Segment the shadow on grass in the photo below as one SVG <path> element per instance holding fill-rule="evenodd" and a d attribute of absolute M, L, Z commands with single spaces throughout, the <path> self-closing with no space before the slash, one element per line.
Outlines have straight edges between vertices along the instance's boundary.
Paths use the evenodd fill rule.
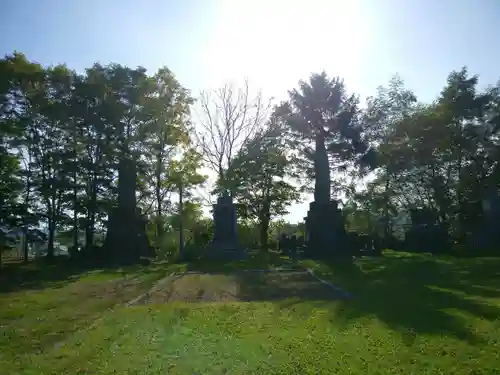
<path fill-rule="evenodd" d="M 407 338 L 407 344 L 411 346 L 416 333 L 441 334 L 458 338 L 473 343 L 481 339 L 473 332 L 470 317 L 494 321 L 500 317 L 500 280 L 498 276 L 500 271 L 500 259 L 487 258 L 473 259 L 436 258 L 426 255 L 402 255 L 391 252 L 385 257 L 372 257 L 362 258 L 352 262 L 330 262 L 320 268 L 321 275 L 355 295 L 355 301 L 342 301 L 343 306 L 335 312 L 338 318 L 347 322 L 365 316 L 375 316 L 390 327 L 403 332 Z"/>
<path fill-rule="evenodd" d="M 290 265 L 288 258 L 284 257 L 279 253 L 270 251 L 264 252 L 254 251 L 256 252 L 250 252 L 246 258 L 241 260 L 217 260 L 203 259 L 187 264 L 187 270 L 191 271 L 217 273 L 231 273 L 235 271 L 246 269 L 258 269 L 267 270 Z"/>
<path fill-rule="evenodd" d="M 36 260 L 25 264 L 19 263 L 6 265 L 0 274 L 0 294 L 26 290 L 36 290 L 48 288 L 60 288 L 70 283 L 75 281 L 91 272 L 95 273 L 97 279 L 100 273 L 105 274 L 105 278 L 112 276 L 120 277 L 125 276 L 129 273 L 139 276 L 150 273 L 155 274 L 162 265 L 158 264 L 146 267 L 142 265 L 102 267 L 80 264 L 71 261 L 65 257 L 57 257 L 50 263 L 44 259 Z"/>
<path fill-rule="evenodd" d="M 236 276 L 239 286 L 238 299 L 242 301 L 276 301 L 285 300 L 289 302 L 291 307 L 293 303 L 308 301 L 331 301 L 343 298 L 331 288 L 315 279 L 310 275 L 302 271 L 292 272 L 275 272 L 271 273 L 255 272 L 240 272 Z M 281 308 L 286 307 L 286 303 L 280 306 Z"/>
<path fill-rule="evenodd" d="M 53 262 L 49 263 L 42 259 L 29 262 L 28 264 L 19 263 L 6 265 L 2 270 L 0 277 L 0 293 L 7 293 L 16 291 L 36 289 L 42 289 L 48 287 L 56 288 L 64 285 L 79 277 L 90 269 L 73 264 L 69 261 L 56 258 Z"/>

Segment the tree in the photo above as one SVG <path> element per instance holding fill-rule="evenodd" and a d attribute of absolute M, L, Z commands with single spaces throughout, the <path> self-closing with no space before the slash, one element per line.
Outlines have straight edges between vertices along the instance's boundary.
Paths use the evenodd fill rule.
<path fill-rule="evenodd" d="M 0 76 L 4 78 L 3 82 L 8 84 L 4 86 L 0 86 L 0 119 L 2 119 L 0 130 L 0 181 L 2 181 L 0 185 L 0 271 L 2 267 L 2 253 L 5 249 L 7 241 L 7 235 L 11 228 L 16 226 L 15 217 L 13 215 L 13 208 L 16 207 L 16 201 L 21 189 L 20 180 L 19 158 L 13 153 L 11 146 L 14 138 L 18 133 L 16 117 L 12 115 L 12 109 L 15 104 L 15 97 L 13 94 L 12 88 L 9 84 L 14 77 L 12 73 L 12 62 L 5 59 L 0 62 Z"/>
<path fill-rule="evenodd" d="M 118 64 L 94 65 L 79 75 L 63 65 L 45 67 L 30 61 L 19 52 L 0 58 L 0 222 L 3 241 L 9 231 L 22 229 L 26 239 L 36 232 L 48 238 L 48 256 L 53 257 L 55 235 L 71 239 L 72 249 L 79 249 L 79 230 L 84 228 L 86 248 L 93 248 L 118 205 L 128 204 L 128 217 L 141 216 L 122 226 L 136 230 L 147 217 L 159 243 L 163 232 L 177 225 L 206 227 L 191 192 L 206 179 L 198 172 L 202 162 L 217 176 L 216 190 L 229 189 L 244 209 L 241 214 L 247 226 L 246 231 L 253 240 L 258 226 L 261 247 L 266 248 L 272 219 L 286 212 L 287 205 L 298 199 L 300 189 L 294 186 L 299 177 L 314 180 L 315 201 L 329 202 L 332 187 L 349 198 L 344 208 L 349 227 L 357 231 L 391 235 L 395 225 L 427 215 L 448 231 L 459 244 L 480 237 L 493 238 L 500 244 L 491 219 L 500 215 L 500 175 L 500 84 L 479 91 L 477 78 L 465 68 L 450 73 L 443 89 L 431 103 L 417 103 L 415 96 L 397 76 L 367 101 L 367 108 L 361 109 L 355 96 L 347 94 L 342 81 L 322 73 L 313 75 L 289 93 L 289 100 L 274 110 L 268 122 L 268 106 L 259 94 L 252 96 L 247 82 L 240 90 L 230 85 L 201 95 L 199 118 L 193 130 L 190 119 L 193 100 L 167 67 L 149 75 L 143 67 L 132 69 Z M 184 208 L 189 206 L 193 215 L 184 209 L 174 221 L 179 188 L 183 188 Z M 348 185 L 340 172 L 347 172 L 352 180 Z M 373 172 L 371 181 L 366 181 L 367 171 Z M 25 258 L 28 259 L 28 241 L 25 241 Z M 487 225 L 490 229 L 485 236 L 481 229 Z"/>
<path fill-rule="evenodd" d="M 314 191 L 314 199 L 319 202 L 329 201 L 331 188 L 330 170 L 331 166 L 338 171 L 346 170 L 354 159 L 355 154 L 367 152 L 366 145 L 362 142 L 361 129 L 357 122 L 358 110 L 358 100 L 354 95 L 348 96 L 345 91 L 344 82 L 338 78 L 330 79 L 325 72 L 311 75 L 309 82 L 299 81 L 299 89 L 295 89 L 289 92 L 290 100 L 281 107 L 278 116 L 282 116 L 288 125 L 295 139 L 297 156 L 302 169 L 306 176 L 315 180 Z"/>
<path fill-rule="evenodd" d="M 2 215 L 1 219 L 4 229 L 18 230 L 21 225 L 24 233 L 24 245 L 25 261 L 28 261 L 28 230 L 38 219 L 32 207 L 32 195 L 33 177 L 31 172 L 33 164 L 31 149 L 33 129 L 33 124 L 30 120 L 32 113 L 29 102 L 27 92 L 36 92 L 39 82 L 42 81 L 45 73 L 43 68 L 37 64 L 29 62 L 23 54 L 15 53 L 0 60 L 0 121 L 0 144 L 1 152 L 0 168 L 2 176 L 2 184 L 0 201 L 2 201 Z"/>
<path fill-rule="evenodd" d="M 147 213 L 153 208 L 157 226 L 156 231 L 157 237 L 161 238 L 163 231 L 166 202 L 171 192 L 177 190 L 178 186 L 177 176 L 179 164 L 188 164 L 188 159 L 195 156 L 190 149 L 190 141 L 188 131 L 188 118 L 192 101 L 187 90 L 185 90 L 166 67 L 157 72 L 154 78 L 156 82 L 158 95 L 147 97 L 146 110 L 150 111 L 151 119 L 147 126 L 147 138 L 143 155 L 143 159 L 147 166 L 144 175 L 144 187 L 145 197 L 151 196 L 150 203 L 146 209 Z M 179 163 L 174 158 L 179 156 L 183 151 L 187 151 L 187 158 Z M 193 174 L 191 170 L 185 171 L 186 175 Z M 191 168 L 196 169 L 197 166 L 190 163 Z"/>
<path fill-rule="evenodd" d="M 192 101 L 187 92 L 168 69 L 164 68 L 149 76 L 143 68 L 131 69 L 115 64 L 104 66 L 96 64 L 79 76 L 64 66 L 45 68 L 30 62 L 21 54 L 14 54 L 0 60 L 1 90 L 2 97 L 0 118 L 2 123 L 2 170 L 22 185 L 10 199 L 25 211 L 21 214 L 9 207 L 9 212 L 21 215 L 23 229 L 28 224 L 48 232 L 48 257 L 53 256 L 55 234 L 72 233 L 73 249 L 78 249 L 78 230 L 85 227 L 85 244 L 90 249 L 94 244 L 94 233 L 104 227 L 112 208 L 117 203 L 121 186 L 117 178 L 124 164 L 128 162 L 137 167 L 136 176 L 128 181 L 136 180 L 137 192 L 132 186 L 132 195 L 136 195 L 141 207 L 152 206 L 157 212 L 169 205 L 166 191 L 176 191 L 181 173 L 187 185 L 199 183 L 203 178 L 195 172 L 200 162 L 189 139 L 189 107 Z M 7 155 L 16 163 L 7 163 Z M 7 126 L 14 131 L 7 134 Z M 128 201 L 136 201 L 130 195 Z"/>
<path fill-rule="evenodd" d="M 272 116 L 266 127 L 258 132 L 250 139 L 246 143 L 232 161 L 229 167 L 227 178 L 230 188 L 238 202 L 243 205 L 244 209 L 242 213 L 244 218 L 257 221 L 259 228 L 261 248 L 265 251 L 268 247 L 268 236 L 269 226 L 272 218 L 287 213 L 287 206 L 294 202 L 299 200 L 300 195 L 298 189 L 285 180 L 291 168 L 290 158 L 286 151 L 287 144 L 281 136 L 285 130 L 282 125 Z"/>
<path fill-rule="evenodd" d="M 25 183 L 24 190 L 23 209 L 25 218 L 31 216 L 27 206 L 31 202 L 31 210 L 42 216 L 46 223 L 49 235 L 48 250 L 49 258 L 53 255 L 54 232 L 56 224 L 61 221 L 64 215 L 62 209 L 65 199 L 64 195 L 66 180 L 63 171 L 63 163 L 65 150 L 64 139 L 65 114 L 68 107 L 68 97 L 70 96 L 71 74 L 63 65 L 45 69 L 36 64 L 29 63 L 22 54 L 15 54 L 2 60 L 2 73 L 7 84 L 4 88 L 3 117 L 3 122 L 14 124 L 17 130 L 16 139 L 11 144 L 11 148 L 23 162 L 25 168 L 21 172 Z M 22 200 L 18 197 L 17 202 L 21 204 Z M 26 229 L 28 222 L 23 219 Z M 31 201 L 31 191 L 35 200 Z"/>
<path fill-rule="evenodd" d="M 51 259 L 54 255 L 54 243 L 56 227 L 68 218 L 65 210 L 70 199 L 69 195 L 70 181 L 65 169 L 68 146 L 65 132 L 69 125 L 67 111 L 71 94 L 72 76 L 68 69 L 63 66 L 57 66 L 46 70 L 45 78 L 38 88 L 36 95 L 30 98 L 31 103 L 37 114 L 31 119 L 34 123 L 32 138 L 32 149 L 35 166 L 34 181 L 35 193 L 40 203 L 40 214 L 46 221 L 48 234 L 47 255 Z"/>
<path fill-rule="evenodd" d="M 377 194 L 382 200 L 384 228 L 384 235 L 387 236 L 391 235 L 391 211 L 394 211 L 394 203 L 390 201 L 393 200 L 394 193 L 391 189 L 395 176 L 394 170 L 398 168 L 399 159 L 394 159 L 395 153 L 391 152 L 395 146 L 391 143 L 391 138 L 394 134 L 397 124 L 402 122 L 418 110 L 417 99 L 413 92 L 405 88 L 404 83 L 400 77 L 397 75 L 390 80 L 388 87 L 380 86 L 377 90 L 377 94 L 373 97 L 368 98 L 367 103 L 367 108 L 364 112 L 362 117 L 363 129 L 372 147 L 377 150 L 376 178 L 370 185 L 370 197 L 373 198 Z"/>
<path fill-rule="evenodd" d="M 416 209 L 436 212 L 440 223 L 449 229 L 457 241 L 463 242 L 484 215 L 481 206 L 484 197 L 497 189 L 495 173 L 495 154 L 496 144 L 495 125 L 498 121 L 498 89 L 493 87 L 483 92 L 477 92 L 477 76 L 469 76 L 465 68 L 449 75 L 446 85 L 436 101 L 430 104 L 416 105 L 409 91 L 389 89 L 386 99 L 379 95 L 375 102 L 383 105 L 377 107 L 390 109 L 381 111 L 374 106 L 369 109 L 365 118 L 369 125 L 377 125 L 370 130 L 377 148 L 378 169 L 376 178 L 368 187 L 373 193 L 385 195 L 384 217 L 388 211 L 414 213 Z M 389 124 L 381 133 L 380 119 Z"/>
<path fill-rule="evenodd" d="M 2 267 L 2 253 L 5 249 L 7 242 L 6 236 L 9 231 L 19 225 L 21 210 L 17 198 L 21 190 L 22 186 L 19 173 L 19 161 L 17 157 L 10 152 L 7 143 L 7 135 L 8 129 L 4 129 L 0 135 L 0 181 L 2 181 L 0 185 L 0 271 Z"/>
<path fill-rule="evenodd" d="M 201 93 L 199 101 L 199 108 L 197 119 L 195 135 L 195 141 L 199 149 L 206 167 L 216 174 L 216 184 L 219 188 L 224 188 L 226 177 L 226 173 L 234 157 L 248 140 L 252 138 L 260 129 L 269 114 L 270 103 L 265 103 L 260 92 L 253 96 L 250 91 L 248 81 L 245 81 L 244 87 L 237 89 L 232 85 L 226 85 L 219 89 L 211 91 L 205 91 Z"/>
<path fill-rule="evenodd" d="M 113 106 L 113 98 L 111 89 L 112 67 L 105 67 L 95 63 L 91 68 L 87 69 L 84 75 L 76 78 L 72 102 L 72 120 L 77 132 L 78 162 L 76 166 L 78 182 L 78 202 L 79 220 L 85 231 L 85 245 L 88 251 L 94 244 L 94 235 L 97 225 L 102 226 L 114 199 L 113 194 L 117 164 L 116 133 L 114 116 L 120 115 Z"/>

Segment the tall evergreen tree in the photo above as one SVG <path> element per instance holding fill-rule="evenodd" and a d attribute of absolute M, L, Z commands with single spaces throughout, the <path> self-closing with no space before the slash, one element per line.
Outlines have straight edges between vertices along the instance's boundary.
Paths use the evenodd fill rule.
<path fill-rule="evenodd" d="M 295 139 L 299 158 L 302 168 L 306 175 L 315 180 L 314 191 L 314 197 L 317 202 L 324 202 L 330 200 L 331 187 L 330 168 L 334 167 L 336 171 L 341 171 L 347 168 L 357 153 L 366 151 L 366 147 L 361 138 L 361 129 L 357 121 L 358 111 L 358 99 L 353 95 L 347 95 L 343 81 L 338 78 L 330 78 L 323 72 L 319 74 L 313 74 L 308 81 L 299 81 L 299 88 L 289 92 L 290 100 L 283 105 L 279 115 L 284 117 Z"/>

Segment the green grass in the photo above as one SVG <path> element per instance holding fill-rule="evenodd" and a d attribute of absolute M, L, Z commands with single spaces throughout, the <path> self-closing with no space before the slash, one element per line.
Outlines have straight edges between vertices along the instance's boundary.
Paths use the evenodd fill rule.
<path fill-rule="evenodd" d="M 383 336 L 383 332 L 388 332 L 399 337 L 404 352 L 414 353 L 405 359 L 405 354 L 400 355 L 401 362 L 393 371 L 404 368 L 405 363 L 409 364 L 406 373 L 413 368 L 420 374 L 427 368 L 440 369 L 443 373 L 466 374 L 484 374 L 499 373 L 500 363 L 500 258 L 459 259 L 448 257 L 433 257 L 427 254 L 396 253 L 388 251 L 384 253 L 384 257 L 364 257 L 352 263 L 332 263 L 328 264 L 305 261 L 304 265 L 314 268 L 317 274 L 355 295 L 354 301 L 338 301 L 336 324 L 340 326 L 349 326 L 363 321 L 372 336 Z"/>
<path fill-rule="evenodd" d="M 385 351 L 388 345 L 396 345 L 395 339 L 386 333 L 385 338 L 389 342 L 382 347 L 372 340 L 361 324 L 346 330 L 338 328 L 331 320 L 335 318 L 327 307 L 313 310 L 309 304 L 296 303 L 292 306 L 263 302 L 258 303 L 186 305 L 180 304 L 166 306 L 138 307 L 118 312 L 104 322 L 99 328 L 77 335 L 67 347 L 54 351 L 51 357 L 37 357 L 32 359 L 33 365 L 39 367 L 32 374 L 57 374 L 66 373 L 99 374 L 297 374 L 366 373 L 370 365 L 385 369 L 387 355 Z M 362 352 L 368 356 L 363 359 L 357 355 Z"/>
<path fill-rule="evenodd" d="M 19 364 L 29 359 L 32 355 L 49 351 L 58 343 L 69 337 L 75 332 L 87 327 L 109 309 L 129 301 L 150 289 L 154 282 L 168 273 L 173 266 L 155 265 L 144 267 L 131 267 L 119 269 L 86 271 L 66 268 L 61 264 L 50 266 L 41 266 L 37 264 L 32 264 L 3 275 L 4 288 L 0 296 L 0 369 L 2 374 L 12 374 Z M 19 280 L 15 283 L 5 278 L 9 276 L 22 275 L 27 279 L 24 283 Z M 34 273 L 38 276 L 30 276 Z"/>
<path fill-rule="evenodd" d="M 0 362 L 1 373 L 12 374 L 237 374 L 446 374 L 496 374 L 500 365 L 499 351 L 500 333 L 500 258 L 458 260 L 388 252 L 382 258 L 363 258 L 352 263 L 329 264 L 305 261 L 305 265 L 313 267 L 326 278 L 354 294 L 355 300 L 335 301 L 309 299 L 263 300 L 252 302 L 211 303 L 175 303 L 118 308 L 108 313 L 91 329 L 72 330 L 64 336 L 68 339 L 63 346 L 46 345 L 43 351 L 32 351 L 30 356 L 20 356 L 12 363 Z M 64 302 L 60 300 L 55 310 L 63 309 Z M 49 290 L 36 293 L 56 293 Z"/>

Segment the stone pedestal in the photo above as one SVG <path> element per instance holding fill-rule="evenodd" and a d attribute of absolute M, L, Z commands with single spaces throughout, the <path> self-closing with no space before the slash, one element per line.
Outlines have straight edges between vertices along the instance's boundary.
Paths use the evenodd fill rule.
<path fill-rule="evenodd" d="M 154 257 L 155 253 L 153 249 L 150 245 L 147 237 L 144 218 L 140 212 L 133 213 L 117 207 L 110 214 L 108 225 L 108 230 L 104 245 L 104 248 L 107 249 L 113 263 L 122 264 L 133 264 L 138 263 L 141 257 Z"/>
<path fill-rule="evenodd" d="M 226 193 L 217 199 L 217 203 L 213 207 L 213 211 L 214 229 L 213 238 L 207 249 L 206 257 L 218 259 L 237 259 L 244 258 L 246 254 L 243 249 L 239 246 L 237 239 L 237 221 L 236 206 L 233 202 L 232 197 Z"/>
<path fill-rule="evenodd" d="M 343 217 L 336 201 L 331 200 L 324 202 L 311 202 L 306 221 L 306 231 L 307 255 L 314 258 L 335 257 L 350 256 L 350 249 L 345 229 Z"/>

